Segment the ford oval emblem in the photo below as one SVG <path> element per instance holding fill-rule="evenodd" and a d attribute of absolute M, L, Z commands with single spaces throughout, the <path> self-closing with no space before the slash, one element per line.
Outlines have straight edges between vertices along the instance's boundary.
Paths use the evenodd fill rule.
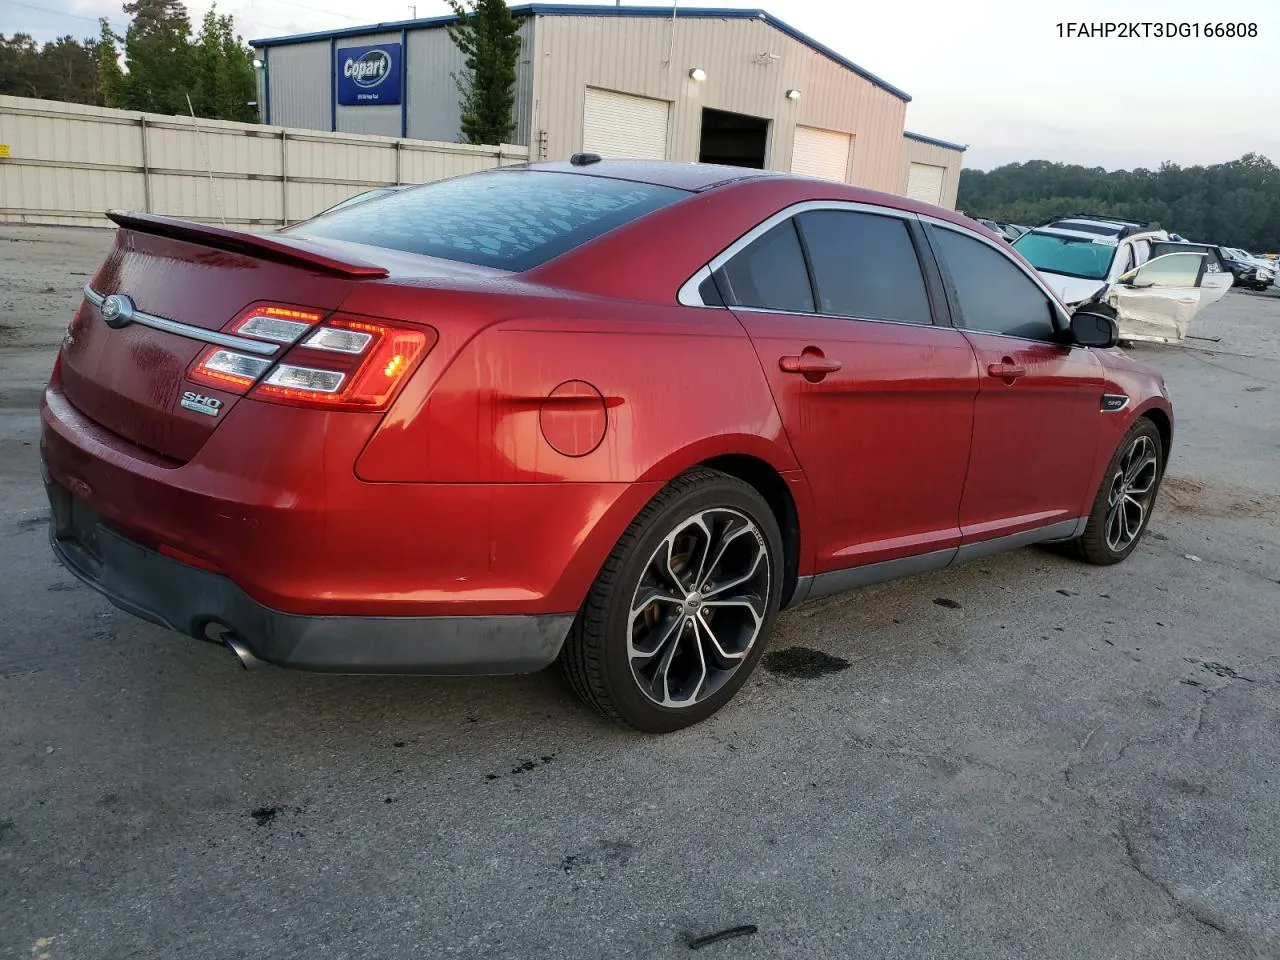
<path fill-rule="evenodd" d="M 101 311 L 105 323 L 110 327 L 117 329 L 127 326 L 134 318 L 134 305 L 129 297 L 122 295 L 112 295 L 105 298 L 102 304 Z"/>

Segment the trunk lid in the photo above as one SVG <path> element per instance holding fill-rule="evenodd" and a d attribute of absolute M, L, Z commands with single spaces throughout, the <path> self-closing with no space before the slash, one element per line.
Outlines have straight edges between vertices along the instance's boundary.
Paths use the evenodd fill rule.
<path fill-rule="evenodd" d="M 222 332 L 243 309 L 262 301 L 327 311 L 337 308 L 363 279 L 386 276 L 386 269 L 360 261 L 340 259 L 314 245 L 161 218 L 111 214 L 120 227 L 114 247 L 92 280 L 59 354 L 61 386 L 69 402 L 88 417 L 123 438 L 177 463 L 191 459 L 240 399 L 235 394 L 192 383 L 184 377 L 192 361 L 209 345 L 202 332 Z M 101 303 L 113 294 L 128 297 L 135 309 L 149 318 L 109 326 Z M 181 405 L 186 393 L 218 402 L 203 404 L 205 413 Z M 286 348 L 280 347 L 270 355 L 277 359 Z"/>

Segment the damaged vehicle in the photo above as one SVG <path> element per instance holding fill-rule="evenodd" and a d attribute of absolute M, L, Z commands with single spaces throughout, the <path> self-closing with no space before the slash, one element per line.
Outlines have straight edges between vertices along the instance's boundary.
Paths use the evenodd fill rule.
<path fill-rule="evenodd" d="M 1013 242 L 1013 247 L 1031 263 L 1071 310 L 1087 305 L 1111 311 L 1117 320 L 1122 341 L 1151 340 L 1174 343 L 1184 339 L 1191 320 L 1199 310 L 1221 298 L 1231 286 L 1232 276 L 1224 261 L 1207 246 L 1177 242 L 1158 225 L 1089 217 L 1071 217 L 1049 221 L 1034 228 Z M 1157 258 L 1176 253 L 1199 255 L 1179 258 L 1147 271 L 1142 269 Z"/>

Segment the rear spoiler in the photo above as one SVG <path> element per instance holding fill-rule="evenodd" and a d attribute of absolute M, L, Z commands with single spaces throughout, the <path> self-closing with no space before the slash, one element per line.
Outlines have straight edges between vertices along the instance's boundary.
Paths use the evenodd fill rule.
<path fill-rule="evenodd" d="M 123 229 L 199 244 L 209 247 L 344 277 L 363 279 L 383 278 L 390 274 L 387 268 L 362 260 L 336 257 L 304 241 L 276 236 L 244 232 L 182 219 L 119 211 L 108 211 L 106 216 Z"/>

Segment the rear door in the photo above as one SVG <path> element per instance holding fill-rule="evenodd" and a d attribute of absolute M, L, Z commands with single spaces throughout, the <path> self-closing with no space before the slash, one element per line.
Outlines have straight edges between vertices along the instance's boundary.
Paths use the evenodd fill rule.
<path fill-rule="evenodd" d="M 722 293 L 750 335 L 777 402 L 786 431 L 812 490 L 818 518 L 814 528 L 817 573 L 923 554 L 934 554 L 938 565 L 949 561 L 961 535 L 956 520 L 968 461 L 977 373 L 972 351 L 958 330 L 934 322 L 934 298 L 941 300 L 941 290 L 928 288 L 916 248 L 923 241 L 916 218 L 879 208 L 834 204 L 804 204 L 794 213 L 761 226 L 716 274 Z"/>
<path fill-rule="evenodd" d="M 1061 312 L 1027 270 L 994 243 L 971 232 L 937 223 L 927 229 L 950 290 L 954 319 L 976 352 L 981 386 L 975 408 L 971 458 L 959 517 L 965 545 L 1011 537 L 1058 524 L 1067 532 L 1084 512 L 1098 438 L 1103 377 L 1100 363 L 1089 349 L 1063 343 L 1055 319 Z"/>

